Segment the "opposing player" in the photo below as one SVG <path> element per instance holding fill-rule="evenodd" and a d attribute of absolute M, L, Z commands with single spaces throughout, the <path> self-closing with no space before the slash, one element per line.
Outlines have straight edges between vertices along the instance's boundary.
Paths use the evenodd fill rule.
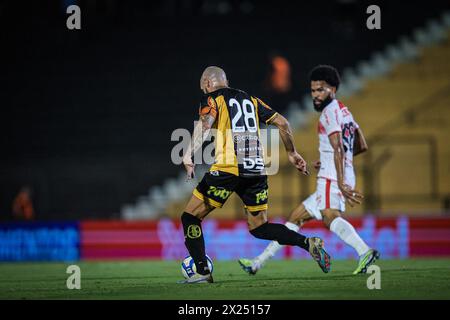
<path fill-rule="evenodd" d="M 181 217 L 185 238 L 185 244 L 196 265 L 197 275 L 181 282 L 186 283 L 202 283 L 213 282 L 205 254 L 205 246 L 201 222 L 211 211 L 222 206 L 234 190 L 242 200 L 246 209 L 247 219 L 250 233 L 257 238 L 276 241 L 284 245 L 298 246 L 309 252 L 323 270 L 329 268 L 330 257 L 323 248 L 321 239 L 314 237 L 308 238 L 281 225 L 267 222 L 267 211 L 268 187 L 264 164 L 263 151 L 259 135 L 259 125 L 260 121 L 277 126 L 290 161 L 302 174 L 307 174 L 306 162 L 296 151 L 291 130 L 288 121 L 280 114 L 273 110 L 259 99 L 251 96 L 243 91 L 230 88 L 224 71 L 217 67 L 207 67 L 201 76 L 200 87 L 204 94 L 200 106 L 200 122 L 194 130 L 193 142 L 182 159 L 189 179 L 194 176 L 194 164 L 191 158 L 200 147 L 212 127 L 218 130 L 215 139 L 215 161 L 196 188 Z"/>
<path fill-rule="evenodd" d="M 345 210 L 346 201 L 352 206 L 361 203 L 363 196 L 354 189 L 356 181 L 353 165 L 353 157 L 367 150 L 367 145 L 362 132 L 348 108 L 335 98 L 340 82 L 339 74 L 333 66 L 319 65 L 310 72 L 311 92 L 315 110 L 321 113 L 318 125 L 320 160 L 314 166 L 319 170 L 318 175 L 316 191 L 292 212 L 285 226 L 294 231 L 298 231 L 305 222 L 312 219 L 323 220 L 324 225 L 346 243 L 355 249 L 359 257 L 358 265 L 352 274 L 366 273 L 367 267 L 379 258 L 379 252 L 368 247 L 350 223 L 341 217 Z M 281 247 L 280 242 L 272 241 L 260 255 L 252 260 L 244 259 L 239 260 L 241 267 L 250 274 L 255 274 Z"/>

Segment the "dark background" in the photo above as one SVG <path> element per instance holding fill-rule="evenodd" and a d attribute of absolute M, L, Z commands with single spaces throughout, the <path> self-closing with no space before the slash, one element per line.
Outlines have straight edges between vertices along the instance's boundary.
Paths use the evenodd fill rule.
<path fill-rule="evenodd" d="M 370 57 L 373 52 L 384 48 L 441 13 L 450 6 L 446 1 L 268 1 L 141 1 L 1 1 L 0 8 L 1 74 L 0 79 L 1 97 L 0 220 L 10 219 L 12 201 L 21 187 L 27 185 L 32 187 L 37 219 L 118 218 L 121 205 L 135 201 L 138 196 L 147 193 L 150 187 L 178 174 L 181 168 L 172 164 L 169 153 L 175 143 L 170 141 L 171 132 L 178 127 L 192 130 L 194 120 L 198 118 L 199 78 L 204 68 L 210 64 L 224 67 L 232 87 L 238 87 L 262 98 L 279 111 L 284 111 L 288 102 L 300 99 L 308 91 L 307 73 L 314 65 L 322 63 L 331 64 L 342 70 Z M 275 53 L 283 55 L 291 62 L 293 87 L 287 95 L 275 95 L 264 86 L 270 68 L 269 58 Z M 65 8 L 73 2 L 81 7 L 81 30 L 67 30 Z M 375 3 L 381 7 L 382 30 L 366 29 L 366 7 Z"/>

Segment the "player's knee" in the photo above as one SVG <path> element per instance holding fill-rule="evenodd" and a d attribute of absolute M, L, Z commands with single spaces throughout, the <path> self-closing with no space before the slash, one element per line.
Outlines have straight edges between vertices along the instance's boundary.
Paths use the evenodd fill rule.
<path fill-rule="evenodd" d="M 267 220 L 266 211 L 262 210 L 264 211 L 250 212 L 248 212 L 248 219 L 247 219 L 249 230 L 252 230 L 257 228 L 267 222 Z"/>
<path fill-rule="evenodd" d="M 294 210 L 291 214 L 288 219 L 288 223 L 289 222 L 293 223 L 301 227 L 305 221 L 306 221 L 311 218 L 308 212 L 305 208 L 303 204 L 301 206 Z"/>
<path fill-rule="evenodd" d="M 201 220 L 203 220 L 209 213 L 215 209 L 215 208 L 210 205 L 206 203 L 202 203 L 196 206 L 187 206 L 184 211 L 185 212 Z"/>
<path fill-rule="evenodd" d="M 268 239 L 268 223 L 266 222 L 253 229 L 250 229 L 249 232 L 255 237 L 259 239 Z"/>
<path fill-rule="evenodd" d="M 340 215 L 338 212 L 331 211 L 333 212 L 323 212 L 322 214 L 323 218 L 323 222 L 326 228 L 329 229 L 330 229 L 331 224 L 333 221 L 335 219 L 341 216 Z"/>
<path fill-rule="evenodd" d="M 187 212 L 183 212 L 183 213 L 181 216 L 181 220 L 183 225 L 189 225 L 193 223 L 198 224 L 201 222 L 201 219 L 194 214 Z"/>
<path fill-rule="evenodd" d="M 204 215 L 203 216 L 202 212 L 192 210 L 188 210 L 186 208 L 181 218 L 183 222 L 183 215 L 184 217 L 186 213 L 187 214 L 200 220 L 202 220 Z"/>

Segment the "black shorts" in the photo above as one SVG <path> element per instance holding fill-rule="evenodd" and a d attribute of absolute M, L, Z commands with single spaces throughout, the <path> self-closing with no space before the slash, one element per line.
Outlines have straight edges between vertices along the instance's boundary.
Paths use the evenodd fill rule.
<path fill-rule="evenodd" d="M 207 172 L 206 174 L 193 192 L 194 196 L 214 207 L 221 208 L 226 201 L 233 192 L 236 192 L 242 200 L 246 209 L 251 212 L 267 210 L 268 192 L 267 176 L 242 177 L 220 171 Z"/>

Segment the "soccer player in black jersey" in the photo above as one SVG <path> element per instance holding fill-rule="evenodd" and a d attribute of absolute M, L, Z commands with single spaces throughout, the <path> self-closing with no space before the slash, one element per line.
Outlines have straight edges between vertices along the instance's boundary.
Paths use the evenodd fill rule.
<path fill-rule="evenodd" d="M 196 265 L 197 273 L 183 283 L 212 283 L 213 279 L 207 264 L 201 221 L 214 209 L 222 207 L 232 192 L 236 192 L 242 200 L 247 212 L 247 219 L 250 233 L 257 238 L 276 241 L 280 244 L 298 246 L 309 252 L 326 273 L 330 266 L 330 256 L 324 251 L 322 239 L 315 237 L 308 238 L 287 228 L 285 225 L 267 222 L 267 206 L 268 193 L 267 176 L 265 171 L 263 150 L 259 133 L 260 121 L 278 128 L 290 162 L 303 174 L 308 174 L 305 160 L 297 153 L 289 123 L 282 115 L 276 112 L 258 98 L 249 95 L 243 91 L 229 87 L 225 72 L 221 68 L 212 66 L 205 69 L 200 80 L 200 88 L 204 93 L 199 110 L 200 120 L 198 126 L 194 129 L 193 140 L 183 158 L 183 162 L 189 179 L 194 176 L 193 154 L 200 148 L 204 139 L 212 128 L 216 129 L 214 163 L 195 189 L 181 217 L 185 238 L 185 244 Z"/>

